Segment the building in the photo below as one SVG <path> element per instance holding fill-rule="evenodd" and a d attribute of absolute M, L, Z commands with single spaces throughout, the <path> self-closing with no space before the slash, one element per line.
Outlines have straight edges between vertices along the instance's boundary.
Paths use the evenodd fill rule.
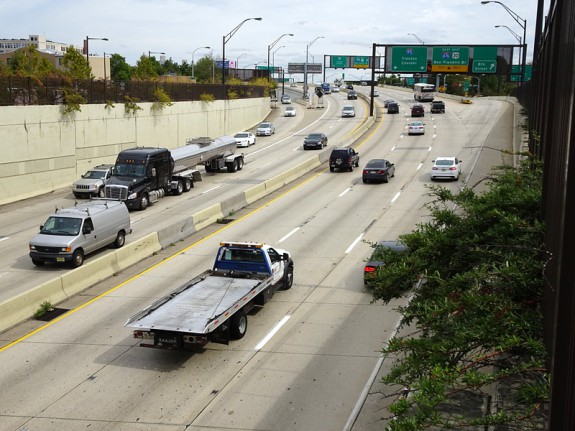
<path fill-rule="evenodd" d="M 35 35 L 29 35 L 28 39 L 0 39 L 0 62 L 7 64 L 14 52 L 33 44 L 39 52 L 41 57 L 45 58 L 58 69 L 62 69 L 62 59 L 68 48 L 71 44 L 60 43 L 47 40 L 45 36 Z M 95 79 L 110 79 L 110 64 L 109 55 L 102 56 L 96 55 L 89 55 L 88 59 L 92 72 Z M 85 47 L 74 47 L 79 51 L 85 53 Z"/>

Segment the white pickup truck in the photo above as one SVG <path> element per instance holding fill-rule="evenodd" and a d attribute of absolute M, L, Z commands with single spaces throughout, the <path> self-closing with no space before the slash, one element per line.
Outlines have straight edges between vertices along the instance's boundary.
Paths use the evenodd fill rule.
<path fill-rule="evenodd" d="M 168 349 L 183 349 L 187 347 L 202 346 L 211 341 L 226 344 L 232 339 L 241 339 L 247 331 L 247 313 L 255 306 L 262 306 L 271 299 L 276 291 L 290 289 L 293 283 L 293 270 L 294 264 L 289 252 L 262 243 L 244 242 L 221 242 L 213 267 L 192 279 L 130 318 L 124 326 L 133 328 L 134 338 L 143 339 L 141 346 Z"/>

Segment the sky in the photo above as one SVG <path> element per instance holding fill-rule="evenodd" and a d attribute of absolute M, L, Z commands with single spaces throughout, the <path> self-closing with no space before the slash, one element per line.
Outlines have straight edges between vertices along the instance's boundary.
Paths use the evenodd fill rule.
<path fill-rule="evenodd" d="M 269 46 L 270 64 L 287 68 L 288 63 L 304 63 L 307 51 L 309 62 L 322 63 L 324 55 L 371 56 L 373 43 L 396 45 L 418 45 L 420 40 L 429 45 L 519 44 L 516 38 L 508 29 L 494 25 L 505 25 L 521 37 L 523 30 L 501 4 L 493 3 L 482 5 L 480 0 L 329 0 L 291 0 L 282 2 L 274 0 L 57 0 L 0 0 L 0 38 L 26 39 L 33 34 L 43 35 L 49 40 L 81 47 L 85 38 L 108 38 L 108 41 L 89 40 L 90 54 L 121 54 L 131 66 L 149 52 L 165 52 L 165 57 L 178 63 L 195 61 L 210 53 L 214 58 L 221 59 L 224 36 L 230 35 L 225 44 L 226 59 L 238 62 L 240 68 L 253 68 L 255 64 L 266 65 Z M 506 6 L 527 22 L 528 64 L 531 59 L 538 0 L 502 0 Z M 366 71 L 351 69 L 350 74 L 362 79 Z M 250 20 L 240 24 L 247 18 L 261 17 L 262 21 Z M 549 0 L 545 0 L 544 13 L 548 12 Z"/>

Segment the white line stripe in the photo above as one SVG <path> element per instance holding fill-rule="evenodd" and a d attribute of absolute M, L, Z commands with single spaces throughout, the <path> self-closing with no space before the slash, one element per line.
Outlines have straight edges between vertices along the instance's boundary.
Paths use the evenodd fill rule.
<path fill-rule="evenodd" d="M 346 249 L 345 254 L 348 254 L 363 237 L 364 235 L 364 233 L 362 233 L 362 234 L 358 236 L 350 246 Z"/>
<path fill-rule="evenodd" d="M 343 196 L 352 189 L 350 188 L 348 188 L 342 192 L 338 197 L 342 197 Z"/>
<path fill-rule="evenodd" d="M 221 187 L 221 185 L 217 185 L 219 186 L 216 186 L 210 189 L 208 189 L 202 192 L 201 194 L 206 194 Z"/>
<path fill-rule="evenodd" d="M 265 345 L 281 328 L 289 319 L 292 316 L 286 315 L 276 326 L 256 345 L 255 350 L 261 350 Z"/>
<path fill-rule="evenodd" d="M 416 170 L 420 170 L 422 168 L 423 164 L 424 163 L 420 163 L 416 169 Z"/>
<path fill-rule="evenodd" d="M 397 192 L 395 196 L 392 198 L 391 203 L 394 203 L 399 197 L 401 193 L 402 192 Z"/>
<path fill-rule="evenodd" d="M 10 238 L 8 237 L 2 237 L 1 239 L 0 237 L 0 241 L 8 240 Z"/>
<path fill-rule="evenodd" d="M 298 227 L 294 229 L 287 234 L 278 241 L 280 243 L 287 239 L 288 238 L 300 229 L 300 227 Z"/>

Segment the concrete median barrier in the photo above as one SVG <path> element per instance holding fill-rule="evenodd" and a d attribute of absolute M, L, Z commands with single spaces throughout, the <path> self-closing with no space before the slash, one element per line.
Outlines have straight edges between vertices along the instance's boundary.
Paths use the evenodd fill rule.
<path fill-rule="evenodd" d="M 207 208 L 199 212 L 192 215 L 193 223 L 197 230 L 200 230 L 209 225 L 224 217 L 221 209 L 221 205 L 218 203 Z"/>

